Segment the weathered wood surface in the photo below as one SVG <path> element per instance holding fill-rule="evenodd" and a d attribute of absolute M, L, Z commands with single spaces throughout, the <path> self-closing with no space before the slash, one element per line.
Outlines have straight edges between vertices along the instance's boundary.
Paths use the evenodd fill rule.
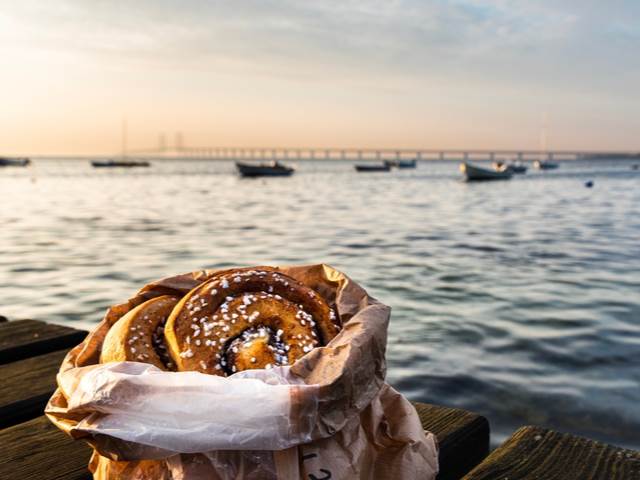
<path fill-rule="evenodd" d="M 486 459 L 466 476 L 464 480 L 622 480 L 640 480 L 640 452 L 623 449 L 581 437 L 559 433 L 538 427 L 527 426 L 521 428 L 501 446 L 490 454 Z"/>
<path fill-rule="evenodd" d="M 84 441 L 74 441 L 57 429 L 44 416 L 39 417 L 0 431 L 0 444 L 5 446 L 0 452 L 0 478 L 36 478 L 44 480 L 90 478 L 87 466 L 91 451 Z M 472 458 L 482 455 L 480 445 L 484 445 L 485 451 L 488 446 L 488 425 L 485 418 L 461 410 L 424 404 L 414 403 L 424 427 L 436 434 L 441 445 L 441 473 L 438 479 L 456 479 L 474 466 Z"/>
<path fill-rule="evenodd" d="M 87 332 L 63 326 L 55 325 L 33 320 L 16 320 L 0 323 L 0 364 L 8 363 L 58 350 L 68 349 L 80 343 L 86 337 Z"/>
<path fill-rule="evenodd" d="M 486 418 L 471 412 L 459 409 L 444 407 L 421 403 L 414 403 L 424 429 L 430 431 L 436 435 L 440 446 L 439 458 L 440 464 L 440 473 L 437 480 L 449 480 L 458 479 L 485 458 L 489 450 L 489 443 L 490 431 L 489 424 Z"/>
<path fill-rule="evenodd" d="M 67 350 L 60 350 L 0 366 L 0 423 L 0 429 L 41 415 L 48 400 L 55 390 L 56 386 L 56 375 Z"/>
<path fill-rule="evenodd" d="M 44 416 L 40 417 L 0 431 L 0 478 L 20 480 L 24 479 L 51 480 L 82 480 L 91 478 L 91 473 L 86 469 L 91 454 L 91 450 L 84 441 L 75 441 L 60 431 Z"/>
<path fill-rule="evenodd" d="M 68 349 L 80 342 L 87 333 L 34 321 L 0 322 L 0 352 L 22 352 L 21 360 L 0 365 L 0 419 L 0 445 L 9 445 L 0 452 L 0 478 L 39 478 L 46 479 L 69 478 L 89 478 L 86 466 L 89 456 L 89 449 L 83 441 L 75 442 L 54 427 L 42 414 L 45 405 L 55 388 L 55 376 Z M 486 418 L 463 410 L 418 403 L 414 403 L 424 428 L 434 433 L 440 443 L 441 480 L 458 479 L 484 458 L 488 450 L 489 440 L 489 427 Z M 52 351 L 40 341 L 44 336 L 56 346 L 68 341 L 64 348 Z M 31 350 L 26 346 L 35 344 L 28 339 L 35 339 L 36 348 Z M 55 338 L 56 331 L 64 340 Z M 13 348 L 22 345 L 23 350 Z"/>

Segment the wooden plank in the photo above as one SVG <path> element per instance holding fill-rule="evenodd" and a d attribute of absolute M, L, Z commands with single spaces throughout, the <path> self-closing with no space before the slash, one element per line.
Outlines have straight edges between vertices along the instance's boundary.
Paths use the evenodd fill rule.
<path fill-rule="evenodd" d="M 489 424 L 486 418 L 474 413 L 459 409 L 420 403 L 413 403 L 418 413 L 424 429 L 434 433 L 438 440 L 440 448 L 439 456 L 440 468 L 439 480 L 457 480 L 474 467 L 485 458 L 489 450 L 489 441 L 490 431 Z"/>
<path fill-rule="evenodd" d="M 92 478 L 87 468 L 92 449 L 83 441 L 75 441 L 60 431 L 44 415 L 40 417 L 0 431 L 0 478 L 5 479 L 72 480 L 83 480 Z"/>
<path fill-rule="evenodd" d="M 0 429 L 42 415 L 45 406 L 56 387 L 56 375 L 67 350 L 61 350 L 11 363 L 0 366 L 0 411 Z"/>
<path fill-rule="evenodd" d="M 490 454 L 486 459 L 463 479 L 468 480 L 492 480 L 496 479 L 525 480 L 541 479 L 550 480 L 623 480 L 640 479 L 640 452 L 619 448 L 585 438 L 556 432 L 539 427 L 526 426 L 521 428 L 501 446 Z"/>
<path fill-rule="evenodd" d="M 488 452 L 489 438 L 489 427 L 486 419 L 476 414 L 457 409 L 417 403 L 415 405 L 424 428 L 434 433 L 439 440 L 441 472 L 438 480 L 449 480 L 458 479 L 483 459 Z M 55 376 L 62 360 L 67 352 L 67 348 L 0 366 L 0 376 L 4 381 L 0 386 L 0 429 L 41 415 L 47 401 L 55 389 Z M 35 333 L 46 332 L 45 339 L 56 341 L 55 331 L 61 332 L 58 328 L 72 331 L 61 333 L 72 336 L 68 348 L 79 343 L 86 333 L 33 321 L 16 321 L 0 325 L 0 351 L 4 345 L 6 351 L 13 347 L 7 345 L 10 335 L 2 332 L 6 325 L 19 324 L 20 328 L 14 325 L 13 332 L 18 345 L 29 345 L 29 329 L 35 327 Z M 40 343 L 37 336 L 31 344 Z M 55 327 L 52 331 L 43 327 Z M 65 434 L 57 432 L 65 440 Z M 34 329 L 30 332 L 33 341 Z M 22 426 L 26 429 L 30 421 Z M 70 445 L 80 445 L 79 441 Z M 28 431 L 21 430 L 26 435 Z"/>
<path fill-rule="evenodd" d="M 82 441 L 74 442 L 52 425 L 43 416 L 0 431 L 0 444 L 12 446 L 0 453 L 0 478 L 85 478 L 89 450 Z M 457 479 L 478 463 L 487 454 L 489 439 L 489 425 L 484 417 L 462 410 L 425 404 L 414 403 L 424 428 L 434 433 L 439 440 L 441 473 L 438 480 Z M 11 419 L 8 424 L 14 423 L 18 415 L 32 415 L 41 413 L 47 400 L 55 387 L 54 379 L 59 363 L 65 352 L 61 351 L 18 362 L 0 367 L 0 375 L 5 374 L 6 382 L 2 389 L 9 388 L 7 395 L 0 395 L 6 401 L 0 407 L 0 420 L 5 423 L 5 415 L 9 415 Z M 23 387 L 19 394 L 9 395 L 17 379 L 23 380 Z M 57 462 L 63 465 L 49 470 L 48 465 Z M 37 372 L 32 376 L 23 377 L 21 372 Z M 12 473 L 9 477 L 4 477 L 3 472 Z M 3 443 L 3 437 L 12 441 Z M 17 470 L 11 470 L 14 462 Z M 41 381 L 48 377 L 50 381 Z M 16 415 L 16 406 L 20 413 Z"/>
<path fill-rule="evenodd" d="M 0 445 L 10 445 L 0 452 L 0 478 L 35 478 L 48 480 L 62 478 L 79 479 L 90 478 L 86 468 L 90 455 L 90 448 L 82 441 L 74 441 L 57 429 L 44 416 L 0 431 Z M 478 462 L 479 456 L 485 455 L 488 447 L 488 424 L 484 417 L 458 409 L 415 403 L 424 428 L 429 430 L 437 436 L 440 444 L 441 473 L 437 479 L 458 479 L 462 470 L 467 471 Z"/>
<path fill-rule="evenodd" d="M 67 327 L 31 320 L 17 320 L 6 322 L 0 322 L 0 365 L 26 358 L 72 347 L 80 343 L 85 337 L 87 332 Z"/>

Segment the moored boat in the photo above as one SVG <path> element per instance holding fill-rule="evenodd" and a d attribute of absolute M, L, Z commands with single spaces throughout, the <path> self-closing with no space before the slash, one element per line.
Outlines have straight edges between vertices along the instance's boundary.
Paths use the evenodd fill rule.
<path fill-rule="evenodd" d="M 30 165 L 31 163 L 30 159 L 26 158 L 18 158 L 0 157 L 0 167 L 9 166 L 16 166 L 25 167 Z"/>
<path fill-rule="evenodd" d="M 409 160 L 386 160 L 383 162 L 387 165 L 401 169 L 405 169 L 416 168 L 417 164 L 417 160 L 416 159 L 413 159 Z"/>
<path fill-rule="evenodd" d="M 546 170 L 557 169 L 559 166 L 559 164 L 555 162 L 540 160 L 535 160 L 533 163 L 534 168 L 538 169 L 539 170 Z"/>
<path fill-rule="evenodd" d="M 354 167 L 356 171 L 361 172 L 388 172 L 391 170 L 391 166 L 385 162 L 386 163 L 380 164 L 356 164 Z"/>
<path fill-rule="evenodd" d="M 96 168 L 112 168 L 121 167 L 125 168 L 142 167 L 149 167 L 151 162 L 145 161 L 130 161 L 120 160 L 122 161 L 114 160 L 104 160 L 106 161 L 92 160 L 91 165 Z"/>
<path fill-rule="evenodd" d="M 503 171 L 509 169 L 512 173 L 519 174 L 524 174 L 527 170 L 527 166 L 519 162 L 511 162 L 507 164 L 502 161 L 492 162 L 492 167 L 497 171 Z"/>
<path fill-rule="evenodd" d="M 237 162 L 236 161 L 236 166 L 240 175 L 244 177 L 280 176 L 290 176 L 295 172 L 295 168 L 287 166 L 276 161 L 268 164 L 257 164 L 259 165 Z"/>
<path fill-rule="evenodd" d="M 528 167 L 521 163 L 515 162 L 510 164 L 509 165 L 509 166 L 513 173 L 519 174 L 523 174 L 527 172 Z"/>
<path fill-rule="evenodd" d="M 608 153 L 583 154 L 578 155 L 577 159 L 582 160 L 600 160 L 604 159 L 609 160 L 617 160 L 636 159 L 640 159 L 640 152 L 630 153 L 620 153 L 612 152 Z"/>
<path fill-rule="evenodd" d="M 509 167 L 501 171 L 497 171 L 494 169 L 489 169 L 476 166 L 466 162 L 460 164 L 460 171 L 464 174 L 467 181 L 503 180 L 510 179 L 513 174 Z"/>

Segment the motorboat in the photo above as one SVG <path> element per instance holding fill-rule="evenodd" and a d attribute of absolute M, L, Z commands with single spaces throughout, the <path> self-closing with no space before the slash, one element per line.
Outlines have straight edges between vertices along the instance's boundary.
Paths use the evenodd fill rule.
<path fill-rule="evenodd" d="M 31 163 L 30 159 L 26 158 L 18 158 L 0 157 L 0 167 L 10 166 L 14 166 L 25 167 L 30 165 Z"/>
<path fill-rule="evenodd" d="M 497 171 L 502 171 L 508 168 L 512 173 L 519 174 L 524 174 L 527 170 L 527 166 L 519 162 L 514 162 L 506 163 L 502 161 L 492 162 L 492 167 Z"/>
<path fill-rule="evenodd" d="M 517 162 L 509 163 L 509 167 L 513 173 L 518 174 L 523 174 L 527 172 L 528 167 L 525 165 L 521 163 Z"/>
<path fill-rule="evenodd" d="M 106 160 L 102 161 L 98 160 L 91 161 L 91 165 L 96 168 L 118 168 L 149 167 L 151 162 L 145 161 L 119 160 Z"/>
<path fill-rule="evenodd" d="M 534 168 L 538 169 L 539 170 L 548 170 L 557 169 L 559 166 L 559 164 L 555 162 L 542 160 L 535 160 L 533 163 Z"/>
<path fill-rule="evenodd" d="M 389 172 L 392 166 L 385 162 L 386 163 L 380 164 L 356 164 L 354 167 L 357 172 Z"/>
<path fill-rule="evenodd" d="M 383 162 L 391 167 L 395 167 L 401 169 L 407 169 L 416 168 L 417 164 L 417 160 L 416 159 L 413 159 L 409 160 L 386 160 Z"/>
<path fill-rule="evenodd" d="M 464 174 L 467 181 L 505 180 L 512 178 L 513 172 L 508 167 L 500 171 L 493 169 L 484 168 L 473 165 L 467 162 L 463 162 L 460 166 L 460 171 Z"/>
<path fill-rule="evenodd" d="M 282 176 L 290 176 L 295 172 L 295 168 L 287 166 L 276 161 L 270 163 L 252 164 L 236 162 L 236 166 L 240 175 L 244 177 Z"/>

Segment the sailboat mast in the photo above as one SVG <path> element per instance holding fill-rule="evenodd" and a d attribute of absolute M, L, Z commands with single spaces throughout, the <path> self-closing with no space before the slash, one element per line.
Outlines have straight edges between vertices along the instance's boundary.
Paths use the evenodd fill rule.
<path fill-rule="evenodd" d="M 122 159 L 124 160 L 127 154 L 126 155 L 127 147 L 127 121 L 125 116 L 122 121 Z"/>
<path fill-rule="evenodd" d="M 548 151 L 549 147 L 548 142 L 548 114 L 549 113 L 545 112 L 543 118 L 543 124 L 541 132 L 541 136 L 540 140 L 541 146 L 541 152 L 542 158 L 548 156 Z"/>

